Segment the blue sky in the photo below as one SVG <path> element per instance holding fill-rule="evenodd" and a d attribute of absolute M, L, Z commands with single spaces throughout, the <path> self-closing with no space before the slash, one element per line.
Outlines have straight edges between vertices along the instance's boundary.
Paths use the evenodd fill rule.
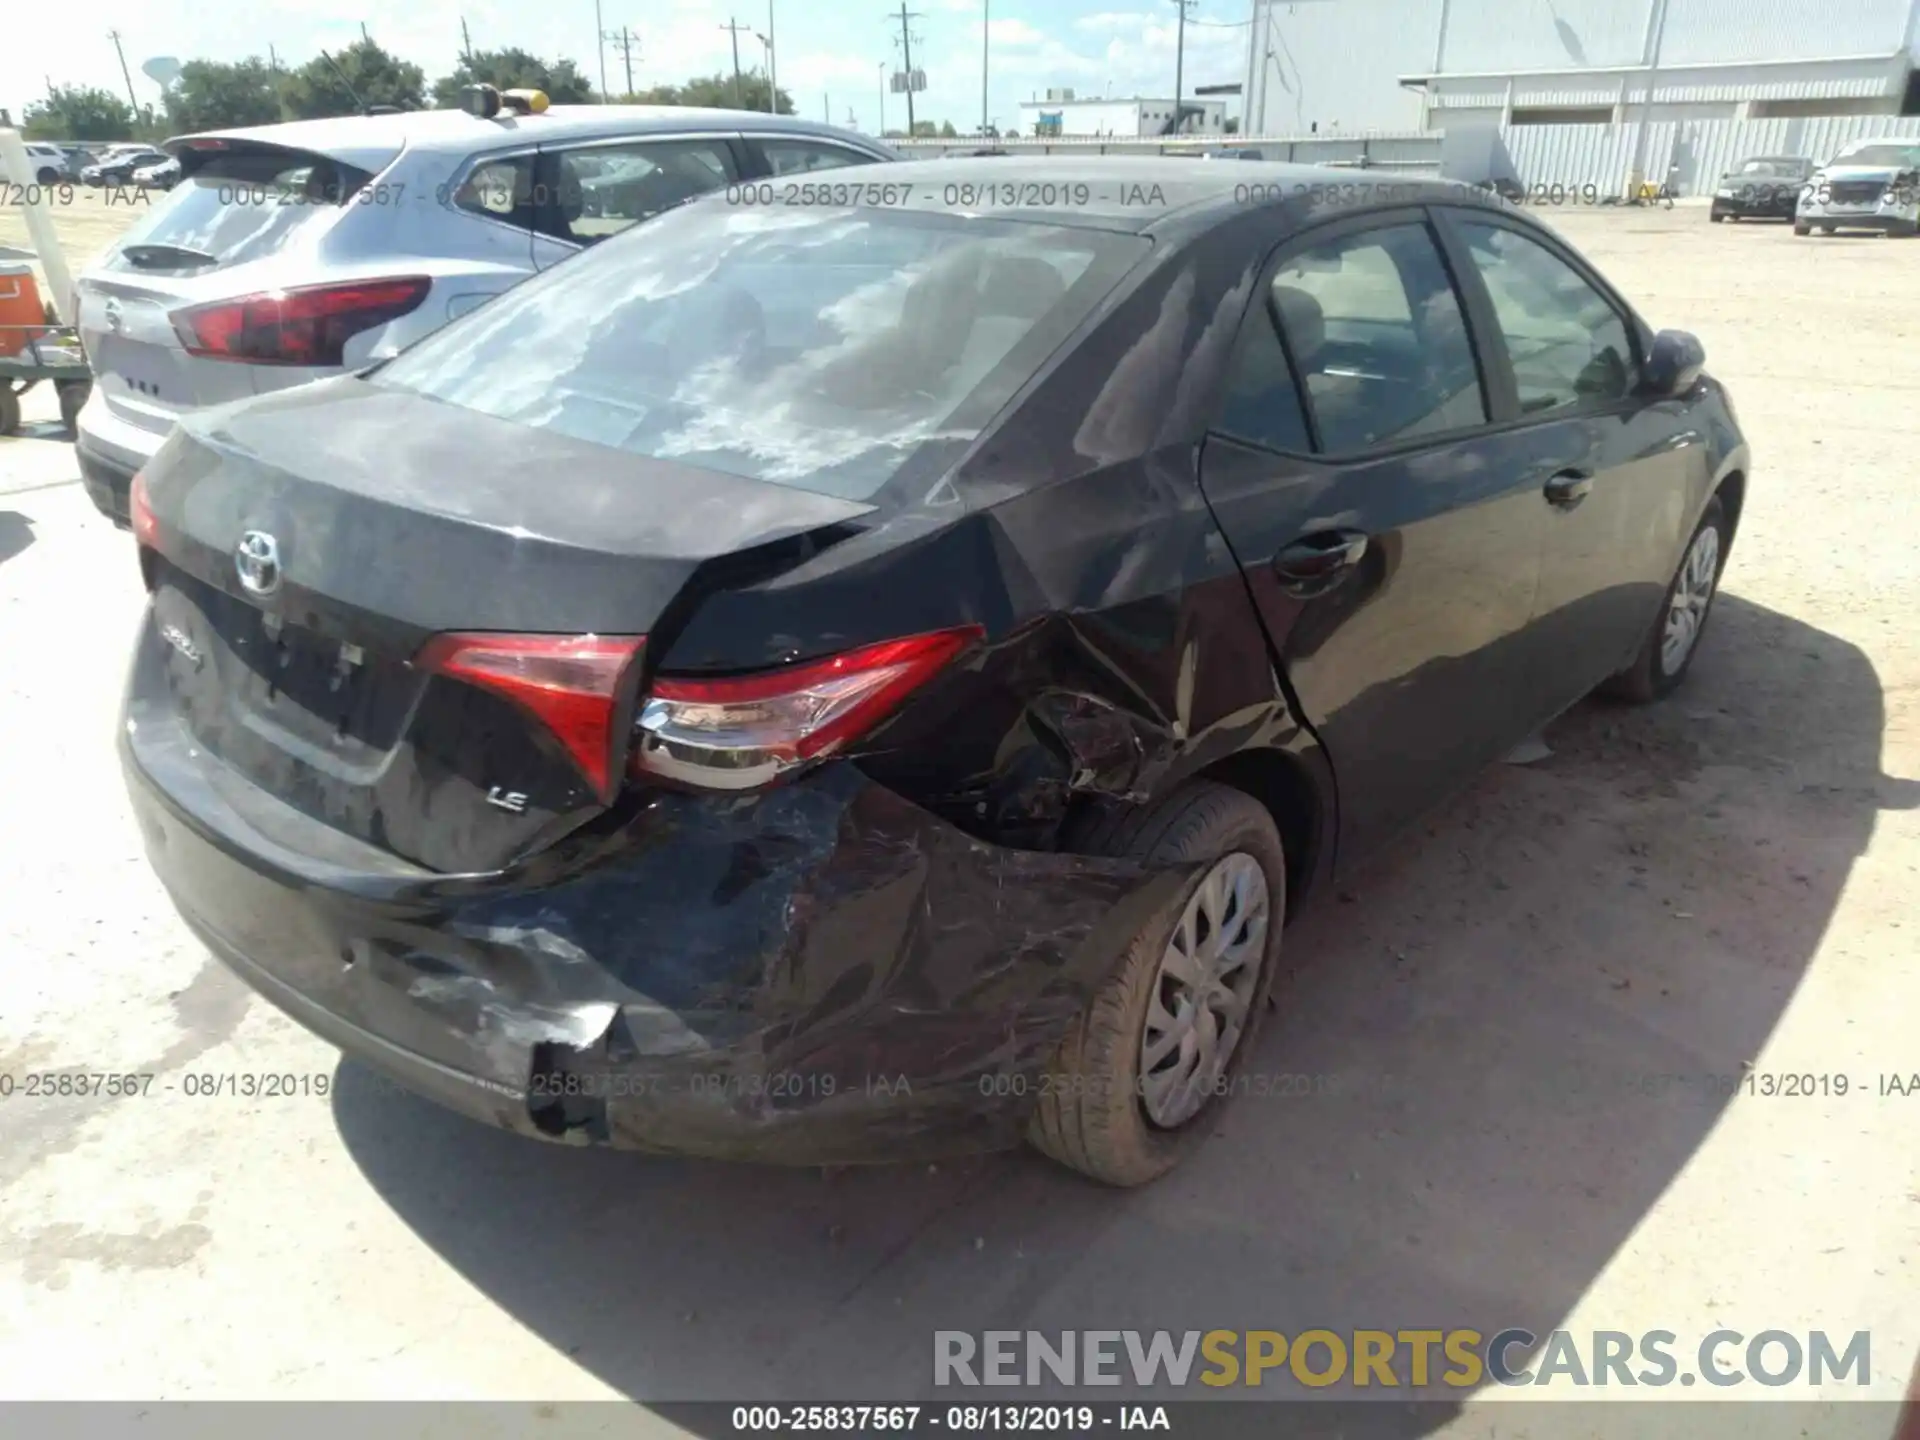
<path fill-rule="evenodd" d="M 350 41 L 364 22 L 378 41 L 424 67 L 430 80 L 452 68 L 464 16 L 476 48 L 516 45 L 543 55 L 571 56 L 591 76 L 596 73 L 594 0 L 54 0 L 12 0 L 0 49 L 0 103 L 16 114 L 52 81 L 126 89 L 108 32 L 119 29 L 137 92 L 145 103 L 160 93 L 138 70 L 148 56 L 236 60 L 276 46 L 283 64 Z M 1071 86 L 1082 96 L 1170 95 L 1174 84 L 1174 0 L 991 0 L 988 109 L 998 125 L 1015 124 L 1018 104 L 1050 86 Z M 898 19 L 889 24 L 885 0 L 773 0 L 778 74 L 801 113 L 819 118 L 829 102 L 833 122 L 874 129 L 881 101 L 881 64 L 898 62 Z M 599 0 L 606 29 L 629 27 L 641 36 L 634 81 L 641 87 L 732 68 L 727 19 L 765 33 L 768 0 Z M 927 73 L 928 90 L 915 97 L 916 118 L 949 119 L 962 131 L 978 126 L 981 112 L 982 0 L 913 0 L 916 63 Z M 1189 12 L 1185 73 L 1187 87 L 1242 79 L 1250 0 L 1196 0 Z M 741 32 L 741 66 L 763 63 L 760 42 Z M 904 97 L 887 95 L 888 125 L 904 123 Z M 606 56 L 608 79 L 620 89 L 622 65 L 611 45 Z"/>

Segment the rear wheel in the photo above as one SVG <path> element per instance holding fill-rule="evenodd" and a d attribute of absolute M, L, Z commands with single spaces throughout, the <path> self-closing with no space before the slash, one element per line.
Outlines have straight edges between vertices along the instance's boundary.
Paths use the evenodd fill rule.
<path fill-rule="evenodd" d="M 1730 534 L 1723 506 L 1717 495 L 1709 504 L 1683 556 L 1678 571 L 1632 665 L 1600 686 L 1600 694 L 1634 703 L 1648 703 L 1668 696 L 1685 677 L 1707 622 L 1729 548 Z"/>
<path fill-rule="evenodd" d="M 1210 1127 L 1243 1059 L 1251 1053 L 1276 967 L 1285 908 L 1285 853 L 1267 809 L 1240 791 L 1204 781 L 1184 788 L 1158 807 L 1129 813 L 1081 839 L 1081 850 L 1161 864 L 1202 864 L 1205 868 L 1178 904 L 1134 936 L 1112 975 L 1074 1024 L 1053 1061 L 1027 1135 L 1034 1147 L 1083 1174 L 1115 1186 L 1138 1186 L 1165 1174 Z"/>
<path fill-rule="evenodd" d="M 1811 232 L 1812 227 L 1808 224 L 1800 222 L 1796 220 L 1793 224 L 1793 233 L 1797 236 L 1808 236 Z"/>
<path fill-rule="evenodd" d="M 11 387 L 10 382 L 0 380 L 0 436 L 11 435 L 17 430 L 21 420 L 21 406 L 18 396 Z"/>

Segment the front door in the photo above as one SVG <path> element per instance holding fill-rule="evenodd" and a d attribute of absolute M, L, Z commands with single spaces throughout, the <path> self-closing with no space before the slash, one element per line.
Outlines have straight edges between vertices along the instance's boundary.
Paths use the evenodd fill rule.
<path fill-rule="evenodd" d="M 1526 733 L 1538 704 L 1517 664 L 1535 598 L 1545 506 L 1512 441 L 1489 430 L 1489 400 L 1464 310 L 1425 212 L 1410 210 L 1352 219 L 1309 233 L 1280 251 L 1243 326 L 1232 382 L 1201 459 L 1204 491 L 1242 566 L 1296 699 L 1327 750 L 1339 785 L 1339 858 L 1349 861 L 1457 788 Z"/>
<path fill-rule="evenodd" d="M 1470 291 L 1477 279 L 1484 292 L 1489 361 L 1497 391 L 1511 381 L 1507 399 L 1523 422 L 1510 439 L 1537 480 L 1545 525 L 1530 651 L 1546 718 L 1572 704 L 1632 657 L 1654 620 L 1688 534 L 1690 497 L 1703 492 L 1699 471 L 1708 465 L 1705 437 L 1675 424 L 1685 401 L 1646 398 L 1638 393 L 1637 327 L 1594 277 L 1543 237 L 1486 211 L 1447 209 L 1438 212 Z"/>

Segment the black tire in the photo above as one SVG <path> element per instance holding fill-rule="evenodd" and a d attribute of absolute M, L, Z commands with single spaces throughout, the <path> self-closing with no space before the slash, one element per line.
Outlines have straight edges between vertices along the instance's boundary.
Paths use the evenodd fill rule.
<path fill-rule="evenodd" d="M 1710 214 L 1710 222 L 1717 224 L 1721 223 L 1728 218 L 1725 214 L 1713 210 Z"/>
<path fill-rule="evenodd" d="M 71 433 L 77 433 L 77 416 L 89 398 L 91 382 L 80 380 L 61 382 L 57 387 L 60 411 L 64 427 Z"/>
<path fill-rule="evenodd" d="M 12 390 L 9 382 L 0 379 L 0 437 L 15 434 L 21 421 L 21 407 L 18 395 Z"/>
<path fill-rule="evenodd" d="M 1098 1181 L 1121 1188 L 1142 1185 L 1168 1172 L 1210 1129 L 1222 1106 L 1219 1090 L 1177 1128 L 1163 1129 L 1150 1122 L 1139 1098 L 1139 1058 L 1148 1006 L 1169 938 L 1199 880 L 1178 901 L 1132 939 L 1109 978 L 1064 1038 L 1027 1131 L 1030 1143 L 1044 1154 Z M 1286 898 L 1286 859 L 1279 833 L 1265 807 L 1241 791 L 1210 782 L 1197 782 L 1182 788 L 1160 805 L 1122 812 L 1074 838 L 1074 848 L 1084 853 L 1129 857 L 1156 863 L 1213 862 L 1237 852 L 1253 857 L 1268 881 L 1268 932 L 1246 1022 L 1223 1077 L 1226 1090 L 1255 1047 L 1277 969 Z"/>
<path fill-rule="evenodd" d="M 1654 703 L 1672 693 L 1682 683 L 1699 649 L 1709 623 L 1731 546 L 1730 528 L 1720 498 L 1711 499 L 1682 553 L 1682 558 L 1633 662 L 1625 669 L 1601 684 L 1596 693 L 1610 699 L 1636 704 Z M 1662 654 L 1662 639 L 1673 599 L 1694 546 L 1701 532 L 1711 527 L 1718 533 L 1718 556 L 1712 592 L 1691 645 L 1672 672 L 1666 669 Z"/>
<path fill-rule="evenodd" d="M 50 167 L 40 169 L 35 178 L 40 185 L 47 186 L 59 183 L 62 177 L 59 171 Z"/>
<path fill-rule="evenodd" d="M 1802 223 L 1796 220 L 1793 224 L 1793 231 L 1794 235 L 1803 237 L 1808 236 L 1811 232 L 1812 227 L 1808 224 Z"/>

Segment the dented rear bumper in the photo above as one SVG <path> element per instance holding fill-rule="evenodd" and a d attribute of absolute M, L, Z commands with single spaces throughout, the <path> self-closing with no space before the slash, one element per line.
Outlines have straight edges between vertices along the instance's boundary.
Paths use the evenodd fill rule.
<path fill-rule="evenodd" d="M 258 992 L 332 1043 L 445 1106 L 524 1134 L 702 1156 L 796 1163 L 860 1163 L 991 1149 L 1016 1144 L 1056 1046 L 1135 931 L 1171 903 L 1191 878 L 1187 871 L 1001 848 L 975 840 L 840 761 L 762 797 L 710 798 L 660 792 L 509 873 L 451 877 L 411 866 L 300 814 L 204 754 L 169 716 L 149 710 L 123 728 L 122 760 L 149 856 L 185 919 Z"/>

